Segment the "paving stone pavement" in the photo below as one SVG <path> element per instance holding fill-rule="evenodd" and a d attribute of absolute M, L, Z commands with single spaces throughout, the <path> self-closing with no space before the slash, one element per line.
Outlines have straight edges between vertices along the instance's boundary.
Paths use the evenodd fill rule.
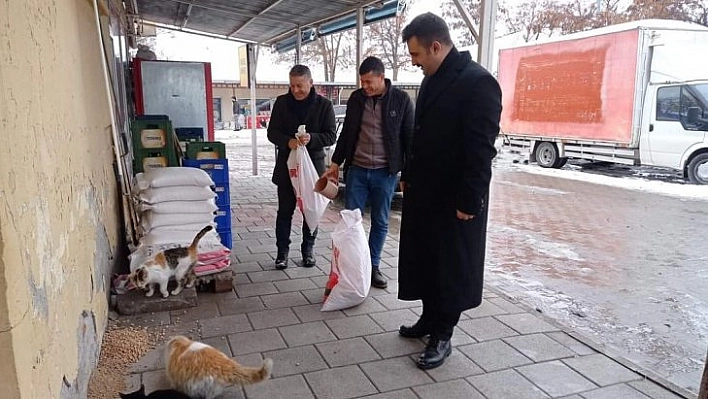
<path fill-rule="evenodd" d="M 292 260 L 299 261 L 300 227 L 302 218 L 296 214 L 293 223 L 291 261 L 287 270 L 275 270 L 274 228 L 277 204 L 275 189 L 267 176 L 232 178 L 231 187 L 234 245 L 232 255 L 236 276 L 233 290 L 226 293 L 198 293 L 198 307 L 186 310 L 125 317 L 120 321 L 167 330 L 167 335 L 183 334 L 218 348 L 244 365 L 257 366 L 265 356 L 274 359 L 273 379 L 252 386 L 229 388 L 221 397 L 238 399 L 315 398 L 486 398 L 490 399 L 561 398 L 585 399 L 642 398 L 667 399 L 681 397 L 625 366 L 625 362 L 599 352 L 537 313 L 509 299 L 487 286 L 482 305 L 463 314 L 453 338 L 454 351 L 442 367 L 426 371 L 418 370 L 414 361 L 425 345 L 423 340 L 402 338 L 397 333 L 398 325 L 415 322 L 422 309 L 420 302 L 404 302 L 397 299 L 397 260 L 399 224 L 393 217 L 382 259 L 381 271 L 390 279 L 387 290 L 373 288 L 365 302 L 354 308 L 325 313 L 320 311 L 331 255 L 330 234 L 339 218 L 340 202 L 334 201 L 325 213 L 316 245 L 317 266 L 309 269 L 299 267 Z M 126 382 L 128 392 L 144 384 L 147 392 L 169 387 L 164 372 L 163 346 L 159 346 L 132 366 Z"/>

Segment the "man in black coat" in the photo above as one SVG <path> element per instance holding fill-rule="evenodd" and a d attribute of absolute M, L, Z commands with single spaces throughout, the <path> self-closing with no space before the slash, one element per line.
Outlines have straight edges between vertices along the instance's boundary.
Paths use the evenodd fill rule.
<path fill-rule="evenodd" d="M 391 86 L 391 81 L 385 78 L 385 67 L 378 57 L 367 57 L 360 66 L 359 73 L 362 88 L 353 92 L 347 102 L 347 109 L 343 127 L 332 159 L 332 163 L 324 176 L 338 183 L 340 165 L 346 161 L 346 209 L 359 209 L 363 214 L 368 200 L 371 205 L 371 228 L 369 234 L 369 246 L 372 265 L 372 286 L 383 289 L 387 287 L 387 281 L 379 269 L 382 249 L 387 235 L 390 207 L 397 180 L 397 175 L 402 169 L 410 152 L 412 141 L 414 111 L 412 102 L 406 92 Z"/>
<path fill-rule="evenodd" d="M 289 252 L 292 217 L 296 207 L 296 196 L 289 176 L 287 162 L 291 150 L 295 150 L 300 145 L 305 145 L 319 176 L 325 171 L 324 159 L 325 155 L 324 147 L 333 145 L 336 139 L 336 126 L 333 106 L 330 100 L 316 93 L 309 68 L 303 65 L 295 65 L 289 72 L 290 89 L 288 93 L 278 97 L 274 103 L 268 128 L 268 139 L 277 146 L 277 156 L 272 179 L 273 183 L 277 185 L 278 201 L 278 208 L 276 220 L 276 235 L 277 257 L 275 263 L 277 269 L 287 269 Z M 317 233 L 317 228 L 312 232 L 304 221 L 302 228 L 303 238 L 301 249 L 304 267 L 311 267 L 315 265 L 314 245 Z M 299 125 L 306 125 L 307 133 L 296 139 L 296 135 Z"/>
<path fill-rule="evenodd" d="M 447 25 L 443 19 L 431 13 L 417 16 L 402 32 L 414 65 L 420 66 L 425 75 L 416 104 L 414 137 L 412 155 L 401 176 L 404 195 L 400 239 L 399 266 L 399 300 L 422 300 L 423 310 L 421 317 L 413 326 L 401 326 L 399 333 L 405 337 L 420 337 L 431 335 L 426 348 L 417 361 L 418 367 L 428 369 L 440 366 L 451 352 L 450 338 L 462 311 L 480 306 L 482 298 L 488 204 L 492 160 L 496 155 L 494 143 L 498 134 L 501 109 L 501 91 L 497 82 L 483 67 L 472 61 L 469 53 L 458 51 L 452 43 Z"/>

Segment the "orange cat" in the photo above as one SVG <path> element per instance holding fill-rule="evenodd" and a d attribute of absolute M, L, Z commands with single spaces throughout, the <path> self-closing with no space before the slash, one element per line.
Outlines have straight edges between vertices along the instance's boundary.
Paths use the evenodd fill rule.
<path fill-rule="evenodd" d="M 168 249 L 155 255 L 152 259 L 148 260 L 130 274 L 129 281 L 139 288 L 148 288 L 146 296 L 151 297 L 154 292 L 154 285 L 158 285 L 162 296 L 166 298 L 169 294 L 167 288 L 170 277 L 174 277 L 177 282 L 177 287 L 170 293 L 173 295 L 178 295 L 184 287 L 191 288 L 196 281 L 196 277 L 194 273 L 194 268 L 198 259 L 197 249 L 200 239 L 214 227 L 207 226 L 198 232 L 189 247 L 183 247 Z"/>
<path fill-rule="evenodd" d="M 270 378 L 272 366 L 272 359 L 265 359 L 261 367 L 244 367 L 220 351 L 206 344 L 191 340 L 183 336 L 174 336 L 168 343 L 166 350 L 167 359 L 166 374 L 173 388 L 183 392 L 194 398 L 212 399 L 218 397 L 226 386 L 235 384 L 242 385 L 257 383 Z"/>

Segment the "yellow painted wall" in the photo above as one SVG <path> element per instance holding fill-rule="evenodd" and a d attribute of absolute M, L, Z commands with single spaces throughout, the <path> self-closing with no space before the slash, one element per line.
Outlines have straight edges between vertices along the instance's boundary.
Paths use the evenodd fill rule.
<path fill-rule="evenodd" d="M 0 395 L 3 399 L 26 398 L 85 398 L 88 375 L 95 364 L 107 317 L 107 284 L 119 238 L 119 198 L 112 165 L 113 158 L 109 113 L 92 2 L 85 0 L 24 0 L 0 2 L 0 209 Z"/>

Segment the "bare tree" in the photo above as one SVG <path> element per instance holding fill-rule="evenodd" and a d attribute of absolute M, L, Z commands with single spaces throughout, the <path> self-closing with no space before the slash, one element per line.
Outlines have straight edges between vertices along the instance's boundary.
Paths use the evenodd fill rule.
<path fill-rule="evenodd" d="M 475 41 L 471 33 L 466 24 L 460 15 L 459 11 L 455 4 L 450 0 L 446 0 L 442 5 L 442 17 L 446 20 L 453 35 L 459 35 L 460 39 L 459 46 L 465 46 L 475 44 Z M 462 5 L 469 13 L 472 19 L 475 29 L 478 29 L 480 22 L 480 0 L 460 0 Z"/>
<path fill-rule="evenodd" d="M 608 26 L 626 21 L 626 16 L 621 13 L 619 9 L 620 0 L 604 0 L 600 3 L 602 7 L 597 11 L 595 21 L 596 19 L 596 27 Z"/>
<path fill-rule="evenodd" d="M 335 81 L 336 73 L 339 67 L 347 68 L 351 63 L 350 53 L 353 46 L 353 31 L 345 31 L 324 36 L 319 36 L 315 41 L 302 46 L 301 51 L 300 63 L 305 64 L 322 65 L 325 81 L 330 82 Z M 294 50 L 279 54 L 276 58 L 276 62 L 294 62 L 295 56 Z"/>
<path fill-rule="evenodd" d="M 500 12 L 509 32 L 514 33 L 522 32 L 524 41 L 528 42 L 532 40 L 537 40 L 541 33 L 548 29 L 549 25 L 547 19 L 553 15 L 548 9 L 553 5 L 547 0 L 543 2 L 530 1 L 525 2 L 513 8 L 504 5 L 500 8 Z"/>
<path fill-rule="evenodd" d="M 692 21 L 702 25 L 708 27 L 708 1 L 704 0 L 694 0 L 689 3 L 688 7 L 691 11 Z"/>
<path fill-rule="evenodd" d="M 588 6 L 585 1 L 579 0 L 574 0 L 568 3 L 555 5 L 551 6 L 547 18 L 550 29 L 558 29 L 563 34 L 569 34 L 594 28 L 600 25 L 598 22 L 598 15 L 595 3 L 592 3 Z"/>
<path fill-rule="evenodd" d="M 383 62 L 386 68 L 392 71 L 392 80 L 397 82 L 399 70 L 404 69 L 409 69 L 411 65 L 406 47 L 402 42 L 401 33 L 405 24 L 405 16 L 403 14 L 396 17 L 377 22 L 367 26 L 368 47 L 365 52 L 366 55 L 372 55 L 380 58 Z"/>
<path fill-rule="evenodd" d="M 705 3 L 704 1 L 690 0 L 633 0 L 627 10 L 628 17 L 632 20 L 646 19 L 651 18 L 669 19 L 687 21 L 693 21 L 691 13 L 693 6 Z"/>

